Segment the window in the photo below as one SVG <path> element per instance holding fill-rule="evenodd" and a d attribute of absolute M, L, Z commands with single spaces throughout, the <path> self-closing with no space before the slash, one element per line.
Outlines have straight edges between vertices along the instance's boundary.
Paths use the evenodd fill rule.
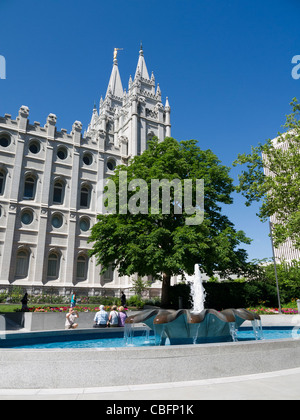
<path fill-rule="evenodd" d="M 61 215 L 59 214 L 54 214 L 52 218 L 51 223 L 53 227 L 58 229 L 59 228 L 61 227 L 63 223 L 63 219 Z"/>
<path fill-rule="evenodd" d="M 56 253 L 52 252 L 51 254 L 50 252 L 48 259 L 47 276 L 50 277 L 54 278 L 58 278 L 59 270 L 60 258 Z"/>
<path fill-rule="evenodd" d="M 26 210 L 22 212 L 21 216 L 21 220 L 23 224 L 28 225 L 32 223 L 33 219 L 33 212 L 30 210 Z"/>
<path fill-rule="evenodd" d="M 40 143 L 37 141 L 32 141 L 31 143 L 30 141 L 29 147 L 29 151 L 34 154 L 35 154 L 39 153 L 40 149 Z"/>
<path fill-rule="evenodd" d="M 26 251 L 22 250 L 17 253 L 16 264 L 16 269 L 15 276 L 24 278 L 28 276 L 29 256 L 29 255 Z"/>
<path fill-rule="evenodd" d="M 108 269 L 107 269 L 103 275 L 104 280 L 108 282 L 111 281 L 113 281 L 114 272 L 111 265 L 110 265 Z"/>
<path fill-rule="evenodd" d="M 112 171 L 114 170 L 116 166 L 116 162 L 112 159 L 109 159 L 107 162 L 107 168 Z"/>
<path fill-rule="evenodd" d="M 8 147 L 10 145 L 11 141 L 10 136 L 6 134 L 0 134 L 0 146 L 4 147 Z"/>
<path fill-rule="evenodd" d="M 85 256 L 78 256 L 77 261 L 77 278 L 85 279 L 87 276 L 86 277 L 87 271 L 87 260 Z"/>
<path fill-rule="evenodd" d="M 81 231 L 85 232 L 89 230 L 90 228 L 90 220 L 86 218 L 81 218 L 80 221 L 80 227 Z"/>
<path fill-rule="evenodd" d="M 67 149 L 68 148 L 60 146 L 62 147 L 59 147 L 57 151 L 57 155 L 59 159 L 64 160 L 67 158 L 68 154 L 68 153 Z"/>
<path fill-rule="evenodd" d="M 64 186 L 62 182 L 60 181 L 56 181 L 54 185 L 53 194 L 53 203 L 59 204 L 63 204 L 64 194 Z"/>
<path fill-rule="evenodd" d="M 90 188 L 86 186 L 82 186 L 81 188 L 80 197 L 80 206 L 88 208 L 90 205 Z"/>
<path fill-rule="evenodd" d="M 36 181 L 33 176 L 29 176 L 25 179 L 24 192 L 24 199 L 32 200 L 34 199 L 35 191 L 35 185 Z"/>
<path fill-rule="evenodd" d="M 93 162 L 93 158 L 91 153 L 85 153 L 83 157 L 83 161 L 85 165 L 91 165 Z"/>
<path fill-rule="evenodd" d="M 6 175 L 2 170 L 0 173 L 0 195 L 3 195 L 4 194 L 5 186 Z"/>

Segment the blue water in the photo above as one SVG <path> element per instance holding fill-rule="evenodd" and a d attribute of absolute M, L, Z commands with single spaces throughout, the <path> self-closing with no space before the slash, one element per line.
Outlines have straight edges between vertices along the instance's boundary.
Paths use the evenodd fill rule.
<path fill-rule="evenodd" d="M 102 348 L 123 347 L 127 347 L 131 346 L 135 347 L 152 346 L 156 346 L 155 338 L 152 334 L 148 337 L 142 332 L 136 332 L 133 340 L 129 342 L 125 340 L 122 333 L 116 332 L 117 333 L 101 334 L 75 334 L 71 340 L 67 333 L 64 336 L 28 338 L 24 341 L 11 339 L 7 340 L 0 340 L 0 348 L 34 349 L 59 349 Z M 263 336 L 264 340 L 268 340 L 292 338 L 292 327 L 282 327 L 278 328 L 274 327 L 263 327 Z M 239 330 L 237 334 L 237 341 L 251 341 L 255 340 L 254 334 L 251 327 L 244 327 Z M 300 338 L 300 333 L 298 332 L 297 338 Z M 166 344 L 170 344 L 167 339 Z"/>

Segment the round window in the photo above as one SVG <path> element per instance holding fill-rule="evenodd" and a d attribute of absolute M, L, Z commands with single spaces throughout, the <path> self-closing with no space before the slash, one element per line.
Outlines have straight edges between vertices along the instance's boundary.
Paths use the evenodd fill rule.
<path fill-rule="evenodd" d="M 53 227 L 55 228 L 59 228 L 61 227 L 63 223 L 63 219 L 61 215 L 57 214 L 55 214 L 52 218 L 51 222 Z"/>
<path fill-rule="evenodd" d="M 11 141 L 9 136 L 7 135 L 0 135 L 0 145 L 3 147 L 7 147 L 9 146 Z"/>
<path fill-rule="evenodd" d="M 64 160 L 67 158 L 68 152 L 67 154 L 67 149 L 64 147 L 60 147 L 57 152 L 57 155 L 59 159 Z"/>
<path fill-rule="evenodd" d="M 107 168 L 112 171 L 115 169 L 116 165 L 115 161 L 113 160 L 109 160 L 107 163 Z"/>
<path fill-rule="evenodd" d="M 84 164 L 87 165 L 91 165 L 93 162 L 93 158 L 91 154 L 90 153 L 86 153 L 85 155 L 84 153 L 83 160 Z"/>
<path fill-rule="evenodd" d="M 22 223 L 26 225 L 28 225 L 32 223 L 33 219 L 33 213 L 29 210 L 25 210 L 27 211 L 22 212 L 21 219 Z"/>
<path fill-rule="evenodd" d="M 31 153 L 35 154 L 39 153 L 40 149 L 40 143 L 36 141 L 32 141 L 29 146 L 29 149 Z"/>
<path fill-rule="evenodd" d="M 90 221 L 88 219 L 84 218 L 83 217 L 80 221 L 80 227 L 81 231 L 87 232 L 90 228 Z"/>

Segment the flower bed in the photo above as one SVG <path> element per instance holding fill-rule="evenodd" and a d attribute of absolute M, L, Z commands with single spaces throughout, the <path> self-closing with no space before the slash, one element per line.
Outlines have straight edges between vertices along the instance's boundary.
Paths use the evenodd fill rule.
<path fill-rule="evenodd" d="M 254 312 L 260 315 L 269 315 L 278 314 L 279 312 L 278 308 L 270 308 L 266 307 L 254 308 L 249 307 L 251 308 L 247 308 L 248 311 Z M 298 310 L 294 308 L 281 308 L 282 315 L 283 314 L 292 314 L 290 315 L 298 314 Z"/>
<path fill-rule="evenodd" d="M 28 307 L 28 311 L 26 312 L 35 312 L 33 313 L 40 312 L 48 313 L 55 312 L 68 312 L 70 308 L 70 306 L 59 306 L 55 307 L 49 306 L 40 306 L 38 307 Z M 78 312 L 98 312 L 99 310 L 99 306 L 94 307 L 88 306 L 82 307 L 84 306 L 76 306 L 74 309 Z M 110 311 L 111 307 L 110 306 L 106 306 L 103 308 L 107 311 Z M 21 309 L 17 309 L 16 312 L 22 311 L 21 310 Z"/>

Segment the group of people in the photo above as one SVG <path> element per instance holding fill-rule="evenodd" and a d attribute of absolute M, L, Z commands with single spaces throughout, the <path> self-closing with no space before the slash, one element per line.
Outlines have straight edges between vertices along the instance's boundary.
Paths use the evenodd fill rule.
<path fill-rule="evenodd" d="M 104 305 L 99 305 L 99 311 L 95 314 L 93 327 L 96 328 L 117 327 L 124 327 L 127 316 L 125 309 L 126 303 L 126 297 L 123 291 L 121 297 L 121 305 L 118 309 L 116 305 L 112 306 L 111 311 L 108 313 L 105 309 Z M 71 306 L 67 315 L 66 316 L 65 329 L 74 329 L 78 327 L 77 318 L 79 318 L 79 313 L 75 310 L 76 302 L 76 296 L 77 295 L 73 294 L 71 300 Z"/>
<path fill-rule="evenodd" d="M 127 316 L 125 309 L 123 306 L 117 307 L 116 305 L 112 306 L 110 313 L 106 312 L 104 308 L 104 305 L 100 305 L 99 310 L 96 314 L 94 318 L 94 328 L 104 328 L 109 326 L 112 327 L 124 327 Z"/>
<path fill-rule="evenodd" d="M 108 313 L 105 309 L 104 305 L 100 305 L 99 310 L 95 315 L 94 319 L 94 323 L 93 328 L 120 327 L 124 327 L 127 316 L 124 306 L 117 307 L 116 305 L 112 306 L 111 311 Z M 77 318 L 80 318 L 78 313 L 72 306 L 66 316 L 65 329 L 74 329 L 78 327 Z"/>

